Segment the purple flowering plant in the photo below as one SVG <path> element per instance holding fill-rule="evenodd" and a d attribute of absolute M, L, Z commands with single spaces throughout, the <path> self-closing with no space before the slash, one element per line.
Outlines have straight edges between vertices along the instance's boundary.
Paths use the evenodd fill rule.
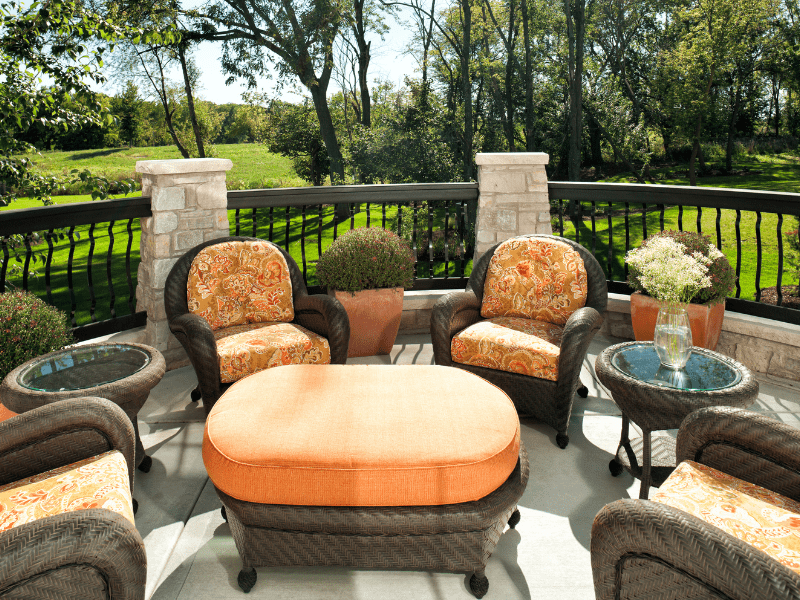
<path fill-rule="evenodd" d="M 394 233 L 381 228 L 373 227 L 353 229 L 338 237 L 320 257 L 316 269 L 317 278 L 320 284 L 330 290 L 348 291 L 353 292 L 370 289 L 402 287 L 408 289 L 413 285 L 415 260 L 412 251 L 406 242 Z"/>
<path fill-rule="evenodd" d="M 16 291 L 0 294 L 0 380 L 15 368 L 33 358 L 62 348 L 75 341 L 65 313 L 41 300 L 31 293 L 22 291 Z"/>

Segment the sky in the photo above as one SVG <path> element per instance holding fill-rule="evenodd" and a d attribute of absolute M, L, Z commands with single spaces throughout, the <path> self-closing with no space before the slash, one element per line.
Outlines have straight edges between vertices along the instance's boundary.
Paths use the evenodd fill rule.
<path fill-rule="evenodd" d="M 371 36 L 372 42 L 371 51 L 373 55 L 370 62 L 369 79 L 371 83 L 376 79 L 387 80 L 400 87 L 406 76 L 414 76 L 417 64 L 413 57 L 403 54 L 403 50 L 408 44 L 411 38 L 411 29 L 408 22 L 400 22 L 391 16 L 387 16 L 387 23 L 389 30 L 383 41 L 376 33 Z M 202 99 L 216 104 L 235 103 L 242 103 L 242 93 L 247 90 L 244 83 L 236 82 L 229 86 L 225 85 L 226 76 L 222 73 L 220 63 L 221 43 L 203 42 L 193 56 L 201 72 L 201 87 L 197 95 Z M 296 79 L 285 86 L 279 93 L 276 89 L 276 83 L 274 79 L 261 79 L 259 92 L 266 92 L 270 95 L 279 95 L 283 99 L 294 102 L 300 101 L 303 96 L 292 92 L 292 88 L 302 91 Z M 328 91 L 329 95 L 340 89 L 332 78 Z M 200 2 L 183 2 L 187 9 Z M 180 74 L 175 73 L 176 80 Z"/>

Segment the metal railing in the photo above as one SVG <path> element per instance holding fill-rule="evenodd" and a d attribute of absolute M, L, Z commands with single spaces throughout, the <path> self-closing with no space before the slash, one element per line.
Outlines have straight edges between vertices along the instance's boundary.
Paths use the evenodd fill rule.
<path fill-rule="evenodd" d="M 475 231 L 474 222 L 478 196 L 477 183 L 442 183 L 429 184 L 365 185 L 232 191 L 228 191 L 228 209 L 233 212 L 230 231 L 234 235 L 248 235 L 270 240 L 291 253 L 302 270 L 304 280 L 312 292 L 320 291 L 315 276 L 315 262 L 324 250 L 343 232 L 356 227 L 381 227 L 392 230 L 410 243 L 416 258 L 414 290 L 465 288 L 470 273 Z"/>
<path fill-rule="evenodd" d="M 592 251 L 603 267 L 609 282 L 609 291 L 630 294 L 632 290 L 626 285 L 627 267 L 624 263 L 625 254 L 654 232 L 672 228 L 684 231 L 684 223 L 692 230 L 709 235 L 718 248 L 727 255 L 737 275 L 735 296 L 728 298 L 726 306 L 729 310 L 800 325 L 800 310 L 781 306 L 785 273 L 784 229 L 786 216 L 800 216 L 800 194 L 737 189 L 658 185 L 569 182 L 549 182 L 548 187 L 554 221 L 553 232 L 574 239 Z M 761 303 L 763 291 L 773 282 L 767 279 L 767 270 L 774 279 L 777 305 Z M 619 251 L 622 247 L 620 235 L 625 235 L 624 252 Z M 572 201 L 572 212 L 567 202 Z"/>
<path fill-rule="evenodd" d="M 147 313 L 135 311 L 136 270 L 139 262 L 138 218 L 151 216 L 150 198 L 137 197 L 124 199 L 78 203 L 4 211 L 0 212 L 0 250 L 3 256 L 0 271 L 0 291 L 16 287 L 32 291 L 69 314 L 74 333 L 80 341 L 144 325 Z M 15 262 L 22 272 L 11 285 L 9 270 Z M 119 304 L 127 305 L 127 314 L 117 308 Z"/>

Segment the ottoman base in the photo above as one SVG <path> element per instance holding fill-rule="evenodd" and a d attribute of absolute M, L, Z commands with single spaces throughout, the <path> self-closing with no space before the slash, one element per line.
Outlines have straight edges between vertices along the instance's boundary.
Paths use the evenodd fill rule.
<path fill-rule="evenodd" d="M 282 566 L 343 566 L 366 568 L 474 573 L 469 582 L 472 592 L 480 599 L 488 589 L 488 581 L 483 570 L 507 524 L 516 525 L 519 515 L 516 506 L 524 491 L 529 475 L 529 464 L 524 447 L 520 444 L 519 460 L 515 469 L 498 489 L 478 501 L 437 506 L 369 507 L 296 506 L 259 504 L 234 499 L 218 489 L 242 563 L 238 580 L 241 588 L 248 593 L 256 581 L 255 567 Z"/>

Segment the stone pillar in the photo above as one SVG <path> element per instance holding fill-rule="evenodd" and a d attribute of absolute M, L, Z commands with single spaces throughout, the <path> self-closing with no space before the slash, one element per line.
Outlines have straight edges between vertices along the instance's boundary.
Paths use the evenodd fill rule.
<path fill-rule="evenodd" d="M 186 355 L 177 339 L 169 332 L 164 305 L 164 287 L 167 275 L 174 264 L 187 250 L 204 241 L 229 235 L 227 208 L 226 172 L 232 168 L 232 162 L 227 159 L 204 158 L 193 159 L 138 161 L 135 170 L 142 175 L 142 195 L 151 197 L 152 217 L 141 219 L 140 265 L 138 269 L 137 298 L 137 311 L 146 310 L 147 314 L 144 343 L 154 346 L 164 354 L 169 369 L 187 363 Z"/>
<path fill-rule="evenodd" d="M 476 244 L 474 256 L 474 262 L 492 245 L 518 235 L 538 233 L 552 234 L 547 178 L 545 167 L 550 157 L 545 153 L 479 153 L 475 156 L 478 168 L 479 200 L 476 222 Z"/>

